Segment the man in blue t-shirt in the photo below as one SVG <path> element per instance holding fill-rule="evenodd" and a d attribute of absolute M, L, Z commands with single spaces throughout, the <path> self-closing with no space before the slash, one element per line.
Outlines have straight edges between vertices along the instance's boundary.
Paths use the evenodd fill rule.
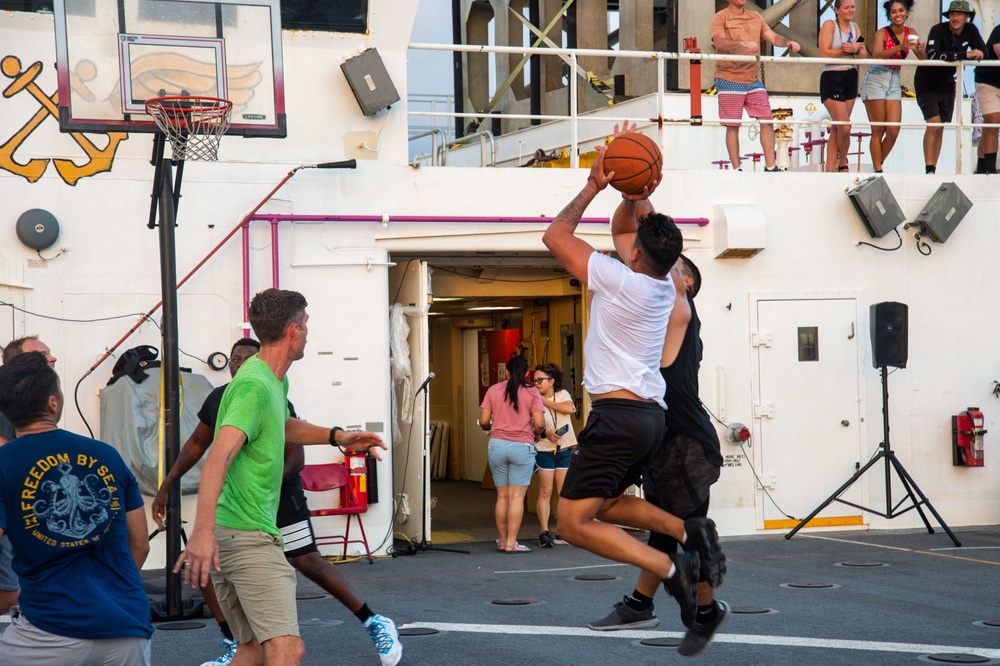
<path fill-rule="evenodd" d="M 19 605 L 12 610 L 12 623 L 0 637 L 0 666 L 40 663 L 78 664 L 91 663 L 149 664 L 151 627 L 148 603 L 139 570 L 149 551 L 143 503 L 136 480 L 112 446 L 58 429 L 64 403 L 58 377 L 41 352 L 27 352 L 0 366 L 0 409 L 15 427 L 17 438 L 0 448 L 0 534 L 8 534 L 14 553 L 13 566 L 21 585 Z"/>

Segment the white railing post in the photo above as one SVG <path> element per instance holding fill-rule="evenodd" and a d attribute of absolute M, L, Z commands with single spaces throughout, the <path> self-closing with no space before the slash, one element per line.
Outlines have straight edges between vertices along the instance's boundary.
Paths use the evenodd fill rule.
<path fill-rule="evenodd" d="M 575 53 L 571 53 L 570 80 L 570 112 L 571 134 L 570 159 L 570 167 L 575 169 L 579 167 L 579 150 L 578 123 L 577 115 L 578 109 L 577 97 L 578 93 L 578 78 L 575 74 L 577 70 L 577 57 Z"/>
<path fill-rule="evenodd" d="M 956 74 L 955 91 L 956 97 L 955 108 L 957 113 L 956 136 L 955 141 L 956 151 L 956 175 L 962 174 L 963 130 L 964 126 L 963 105 L 964 83 L 964 66 L 962 61 L 956 61 Z"/>

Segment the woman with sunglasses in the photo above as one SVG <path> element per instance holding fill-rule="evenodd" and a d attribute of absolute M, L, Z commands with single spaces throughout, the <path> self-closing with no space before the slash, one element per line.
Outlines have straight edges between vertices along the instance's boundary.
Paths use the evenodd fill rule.
<path fill-rule="evenodd" d="M 535 446 L 537 451 L 535 461 L 539 482 L 539 493 L 536 509 L 541 531 L 538 545 L 543 548 L 551 548 L 555 543 L 548 526 L 553 486 L 559 496 L 571 457 L 571 450 L 577 443 L 571 420 L 576 410 L 571 394 L 563 388 L 561 369 L 555 363 L 536 366 L 533 382 L 540 393 L 545 410 L 544 416 L 545 428 Z"/>
<path fill-rule="evenodd" d="M 517 355 L 506 363 L 507 379 L 489 387 L 482 402 L 479 423 L 485 430 L 489 427 L 488 460 L 497 490 L 495 516 L 498 532 L 497 551 L 513 554 L 531 552 L 529 548 L 518 543 L 517 537 L 523 517 L 524 503 L 535 461 L 534 441 L 544 426 L 543 407 L 539 391 L 527 383 L 528 362 L 524 357 Z"/>

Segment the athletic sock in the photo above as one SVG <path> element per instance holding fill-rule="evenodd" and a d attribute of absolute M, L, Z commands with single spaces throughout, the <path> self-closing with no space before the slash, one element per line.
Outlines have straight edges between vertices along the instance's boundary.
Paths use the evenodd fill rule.
<path fill-rule="evenodd" d="M 218 623 L 219 628 L 223 635 L 229 640 L 235 640 L 230 627 L 228 621 L 224 620 Z"/>
<path fill-rule="evenodd" d="M 652 607 L 653 603 L 653 598 L 644 595 L 637 590 L 634 590 L 630 597 L 626 597 L 625 602 L 627 606 L 637 611 L 645 611 Z"/>
<path fill-rule="evenodd" d="M 666 578 L 668 579 L 673 577 L 677 570 L 676 566 L 672 562 L 671 568 Z"/>
<path fill-rule="evenodd" d="M 985 174 L 993 174 L 997 173 L 997 153 L 988 153 L 984 155 L 985 169 Z"/>
<path fill-rule="evenodd" d="M 370 610 L 366 602 L 364 603 L 360 609 L 353 614 L 363 623 L 375 614 Z"/>
<path fill-rule="evenodd" d="M 925 165 L 925 174 L 935 174 L 936 172 L 936 165 L 931 165 L 927 164 L 929 165 Z"/>
<path fill-rule="evenodd" d="M 977 158 L 977 163 L 976 168 L 974 172 L 976 174 L 983 174 L 987 173 L 986 168 L 986 162 L 985 158 Z"/>
<path fill-rule="evenodd" d="M 715 619 L 717 609 L 714 602 L 706 606 L 699 605 L 696 621 L 700 624 L 704 624 L 710 622 Z"/>

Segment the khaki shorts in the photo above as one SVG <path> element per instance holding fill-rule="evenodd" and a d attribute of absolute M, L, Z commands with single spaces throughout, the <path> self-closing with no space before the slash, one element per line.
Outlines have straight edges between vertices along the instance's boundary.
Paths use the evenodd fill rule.
<path fill-rule="evenodd" d="M 984 83 L 976 83 L 976 93 L 981 113 L 985 115 L 1000 113 L 1000 88 Z M 997 132 L 996 128 L 983 130 Z"/>
<path fill-rule="evenodd" d="M 243 644 L 255 638 L 262 644 L 269 639 L 282 636 L 299 636 L 296 602 L 296 576 L 294 568 L 286 561 L 282 548 L 281 538 L 262 531 L 243 531 L 217 525 L 215 529 L 218 546 L 221 572 L 212 571 L 211 576 L 220 605 L 237 642 Z"/>

